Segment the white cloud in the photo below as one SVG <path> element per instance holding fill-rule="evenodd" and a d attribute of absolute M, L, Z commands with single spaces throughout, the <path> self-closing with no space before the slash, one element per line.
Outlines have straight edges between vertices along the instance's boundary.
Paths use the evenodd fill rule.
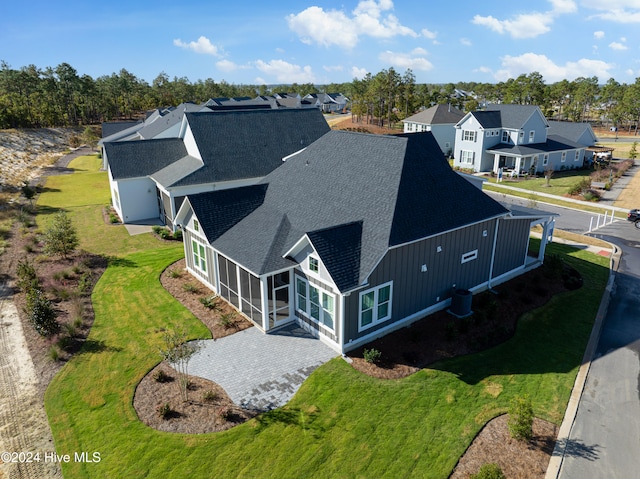
<path fill-rule="evenodd" d="M 522 14 L 517 16 L 510 20 L 499 20 L 491 16 L 485 17 L 479 15 L 475 15 L 472 21 L 473 24 L 484 26 L 500 34 L 509 33 L 511 37 L 520 39 L 527 38 L 533 38 L 548 32 L 553 21 L 553 16 L 548 13 L 534 13 L 530 14 Z"/>
<path fill-rule="evenodd" d="M 256 68 L 266 74 L 275 77 L 278 82 L 283 83 L 315 83 L 315 77 L 310 66 L 306 66 L 302 67 L 298 65 L 291 64 L 283 60 L 271 60 L 268 63 L 258 59 L 255 63 Z"/>
<path fill-rule="evenodd" d="M 640 23 L 640 2 L 636 0 L 608 0 L 604 2 L 600 0 L 581 0 L 581 6 L 600 12 L 588 17 L 588 19 L 598 19 L 620 23 Z"/>
<path fill-rule="evenodd" d="M 210 55 L 218 57 L 224 56 L 222 49 L 211 43 L 209 39 L 204 36 L 200 36 L 197 41 L 192 41 L 188 43 L 184 42 L 179 39 L 174 39 L 173 44 L 179 47 L 191 50 L 197 53 Z"/>
<path fill-rule="evenodd" d="M 632 76 L 634 75 L 634 73 L 633 69 L 627 69 L 626 71 L 627 75 Z"/>
<path fill-rule="evenodd" d="M 428 71 L 432 69 L 433 65 L 423 56 L 427 53 L 425 50 L 418 48 L 409 53 L 402 53 L 387 51 L 380 53 L 379 58 L 381 61 L 393 66 L 403 69 L 409 68 L 413 70 Z"/>
<path fill-rule="evenodd" d="M 495 73 L 495 78 L 500 81 L 504 81 L 510 78 L 515 78 L 522 74 L 528 74 L 532 72 L 539 72 L 547 82 L 551 83 L 563 80 L 563 79 L 572 80 L 579 77 L 587 77 L 596 76 L 599 78 L 609 78 L 612 76 L 610 71 L 614 66 L 603 61 L 597 60 L 583 59 L 573 62 L 568 62 L 563 65 L 558 65 L 544 55 L 531 53 L 527 53 L 516 57 L 510 56 L 506 56 L 502 58 L 501 70 Z"/>
<path fill-rule="evenodd" d="M 256 77 L 254 81 L 256 84 L 261 85 L 265 85 L 268 83 L 261 77 Z"/>
<path fill-rule="evenodd" d="M 239 65 L 229 60 L 225 59 L 217 62 L 216 63 L 217 68 L 222 71 L 226 72 L 230 72 L 252 68 L 246 65 Z"/>
<path fill-rule="evenodd" d="M 470 39 L 466 38 L 460 38 L 460 43 L 465 46 L 472 46 L 472 43 Z"/>
<path fill-rule="evenodd" d="M 600 39 L 604 38 L 605 34 L 605 32 L 603 31 L 597 31 L 595 32 L 594 33 L 594 38 L 596 39 Z"/>
<path fill-rule="evenodd" d="M 399 35 L 417 37 L 417 33 L 408 27 L 401 25 L 397 17 L 390 13 L 383 16 L 383 12 L 393 9 L 393 2 L 389 0 L 361 0 L 350 16 L 341 10 L 328 10 L 315 6 L 310 7 L 297 14 L 291 14 L 286 17 L 289 28 L 298 35 L 303 43 L 310 44 L 317 44 L 328 47 L 334 45 L 349 49 L 355 47 L 362 35 L 378 38 L 390 38 Z"/>
<path fill-rule="evenodd" d="M 437 32 L 433 32 L 425 28 L 421 30 L 422 37 L 423 36 L 431 40 L 435 40 L 437 36 Z"/>
<path fill-rule="evenodd" d="M 323 69 L 328 72 L 341 71 L 343 70 L 343 66 L 341 65 L 326 65 L 322 67 L 324 68 Z"/>
<path fill-rule="evenodd" d="M 577 11 L 577 6 L 574 0 L 549 0 L 552 5 L 552 12 L 556 14 L 560 14 L 573 13 Z"/>
<path fill-rule="evenodd" d="M 365 68 L 352 67 L 351 72 L 352 77 L 354 78 L 361 79 L 365 77 L 369 71 Z"/>
<path fill-rule="evenodd" d="M 628 49 L 628 47 L 622 43 L 618 42 L 613 42 L 608 45 L 612 50 L 623 51 Z"/>
<path fill-rule="evenodd" d="M 533 38 L 549 32 L 554 21 L 557 16 L 577 11 L 577 4 L 572 0 L 550 0 L 552 9 L 545 12 L 535 12 L 520 14 L 508 19 L 500 20 L 492 16 L 475 15 L 472 20 L 474 24 L 486 27 L 500 34 L 508 34 L 513 38 L 520 39 Z"/>

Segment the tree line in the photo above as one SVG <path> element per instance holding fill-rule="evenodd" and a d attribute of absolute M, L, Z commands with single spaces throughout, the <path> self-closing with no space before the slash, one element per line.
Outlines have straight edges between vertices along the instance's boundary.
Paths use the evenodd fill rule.
<path fill-rule="evenodd" d="M 175 106 L 184 102 L 201 103 L 211 98 L 230 97 L 251 97 L 278 92 L 294 92 L 303 96 L 309 93 L 340 92 L 349 98 L 354 121 L 388 127 L 424 107 L 447 103 L 467 112 L 480 109 L 487 103 L 509 103 L 539 105 L 547 118 L 597 122 L 607 126 L 636 129 L 640 120 L 640 77 L 633 84 L 620 83 L 611 78 L 603 85 L 596 76 L 547 84 L 540 73 L 535 72 L 497 83 L 464 82 L 441 84 L 417 84 L 410 68 L 401 74 L 392 67 L 350 82 L 316 86 L 310 83 L 273 86 L 261 85 L 237 85 L 211 79 L 191 81 L 184 77 L 170 77 L 162 71 L 150 84 L 124 69 L 95 79 L 88 75 L 81 75 L 68 63 L 42 69 L 32 64 L 15 70 L 5 62 L 0 62 L 0 128 L 28 128 L 87 125 L 116 120 L 138 118 L 147 111 L 160 107 Z"/>

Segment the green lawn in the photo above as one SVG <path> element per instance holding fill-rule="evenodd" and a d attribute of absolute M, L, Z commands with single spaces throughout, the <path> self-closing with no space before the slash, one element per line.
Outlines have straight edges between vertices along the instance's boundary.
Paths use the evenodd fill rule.
<path fill-rule="evenodd" d="M 161 330 L 180 324 L 186 326 L 191 337 L 208 337 L 208 330 L 166 292 L 159 283 L 159 274 L 166 266 L 183 255 L 180 245 L 155 246 L 129 254 L 118 254 L 97 285 L 92 297 L 97 317 L 86 345 L 56 376 L 46 392 L 45 403 L 59 455 L 83 451 L 101 453 L 100 464 L 69 463 L 62 466 L 67 478 L 102 477 L 240 478 L 361 477 L 409 477 L 446 478 L 475 435 L 488 420 L 506 410 L 513 395 L 529 394 L 537 416 L 560 423 L 608 276 L 608 259 L 564 246 L 551 245 L 548 252 L 558 254 L 581 271 L 586 281 L 583 289 L 558 296 L 549 305 L 523 318 L 513 340 L 483 353 L 444 361 L 402 380 L 383 381 L 360 374 L 339 358 L 316 370 L 286 407 L 275 410 L 223 433 L 190 435 L 157 432 L 138 421 L 132 403 L 136 384 L 159 360 L 158 347 L 161 343 Z M 75 195 L 70 183 L 60 183 L 60 196 Z M 84 243 L 97 245 L 96 240 L 83 238 Z M 90 234 L 89 226 L 80 235 Z"/>
<path fill-rule="evenodd" d="M 554 172 L 553 176 L 549 182 L 550 186 L 547 186 L 547 182 L 544 177 L 527 179 L 521 179 L 517 181 L 512 181 L 508 178 L 503 179 L 502 184 L 519 188 L 526 190 L 545 193 L 560 196 L 564 195 L 584 177 L 589 177 L 591 170 L 569 170 L 561 172 Z M 496 178 L 489 178 L 489 183 L 496 183 Z"/>

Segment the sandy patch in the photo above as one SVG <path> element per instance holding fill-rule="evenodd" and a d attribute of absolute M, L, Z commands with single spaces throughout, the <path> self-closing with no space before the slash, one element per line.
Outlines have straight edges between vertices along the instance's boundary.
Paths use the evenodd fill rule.
<path fill-rule="evenodd" d="M 60 469 L 54 464 L 44 462 L 44 453 L 55 451 L 44 408 L 38 396 L 37 385 L 38 381 L 33 363 L 27 346 L 18 312 L 6 285 L 0 285 L 0 452 L 40 454 L 40 460 L 27 463 L 4 463 L 0 459 L 0 477 L 11 478 L 38 478 L 61 477 Z"/>

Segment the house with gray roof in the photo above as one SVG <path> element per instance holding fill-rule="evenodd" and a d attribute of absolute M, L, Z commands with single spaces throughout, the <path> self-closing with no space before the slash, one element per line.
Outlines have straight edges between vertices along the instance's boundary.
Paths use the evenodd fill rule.
<path fill-rule="evenodd" d="M 449 104 L 438 104 L 406 118 L 402 120 L 404 127 L 404 132 L 407 133 L 427 131 L 431 131 L 445 156 L 449 157 L 453 155 L 453 150 L 455 142 L 455 135 L 456 131 L 455 126 L 465 115 L 465 113 Z"/>
<path fill-rule="evenodd" d="M 320 111 L 299 109 L 258 109 L 260 110 L 201 111 L 194 112 L 184 111 L 175 137 L 109 142 L 104 143 L 104 159 L 108 172 L 114 209 L 126 224 L 156 218 L 173 229 L 175 215 L 186 195 L 209 191 L 246 186 L 256 183 L 283 163 L 283 159 L 305 148 L 330 130 Z"/>
<path fill-rule="evenodd" d="M 585 158 L 585 151 L 589 142 L 588 133 L 577 134 L 578 129 L 584 132 L 584 129 L 566 126 L 552 125 L 544 116 L 539 107 L 530 105 L 489 105 L 486 110 L 470 112 L 456 124 L 456 135 L 454 157 L 454 167 L 471 170 L 475 172 L 511 172 L 515 174 L 539 174 L 550 168 L 555 171 L 582 168 Z"/>
<path fill-rule="evenodd" d="M 349 100 L 347 97 L 340 93 L 309 93 L 302 99 L 317 107 L 324 113 L 335 113 L 344 111 Z"/>
<path fill-rule="evenodd" d="M 239 188 L 188 195 L 176 216 L 176 222 L 183 230 L 187 270 L 266 333 L 295 321 L 341 354 L 450 305 L 455 291 L 474 292 L 486 289 L 541 264 L 547 239 L 552 233 L 553 218 L 545 214 L 514 215 L 450 168 L 431 132 L 386 136 L 332 130 L 295 154 L 257 183 Z M 539 254 L 528 256 L 530 228 L 542 224 L 544 238 Z"/>

